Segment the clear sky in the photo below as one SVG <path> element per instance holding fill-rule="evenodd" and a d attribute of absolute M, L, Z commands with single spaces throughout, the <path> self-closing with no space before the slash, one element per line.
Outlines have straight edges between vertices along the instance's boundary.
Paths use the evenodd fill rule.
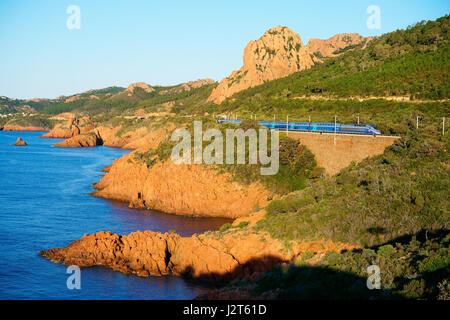
<path fill-rule="evenodd" d="M 171 85 L 202 78 L 219 80 L 241 66 L 244 46 L 250 41 L 259 38 L 267 29 L 279 25 L 287 26 L 299 34 L 304 44 L 311 38 L 328 38 L 338 33 L 357 32 L 364 36 L 377 35 L 406 27 L 418 21 L 434 19 L 450 13 L 450 0 L 411 0 L 407 1 L 391 0 L 298 0 L 294 1 L 282 0 L 271 1 L 259 0 L 187 0 L 183 1 L 163 0 L 154 1 L 120 0 L 27 0 L 0 0 L 0 95 L 16 98 L 46 97 L 51 98 L 114 85 L 125 87 L 134 82 L 145 82 L 151 85 Z M 381 29 L 369 29 L 365 23 L 370 15 L 366 11 L 370 5 L 377 5 L 381 11 Z M 70 15 L 66 11 L 71 4 L 80 7 L 80 29 L 68 30 L 66 22 Z"/>

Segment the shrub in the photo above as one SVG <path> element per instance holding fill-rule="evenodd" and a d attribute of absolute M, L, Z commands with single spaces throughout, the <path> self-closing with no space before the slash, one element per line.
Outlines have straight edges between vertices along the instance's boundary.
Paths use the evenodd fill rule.
<path fill-rule="evenodd" d="M 224 232 L 233 227 L 230 223 L 225 223 L 227 224 L 222 225 L 219 229 L 220 232 Z"/>
<path fill-rule="evenodd" d="M 376 253 L 386 258 L 389 258 L 394 252 L 395 254 L 395 249 L 392 245 L 388 244 L 388 245 L 381 246 Z"/>

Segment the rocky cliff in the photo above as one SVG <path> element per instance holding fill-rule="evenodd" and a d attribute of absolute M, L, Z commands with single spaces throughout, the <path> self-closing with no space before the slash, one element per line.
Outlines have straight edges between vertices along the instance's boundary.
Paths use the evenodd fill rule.
<path fill-rule="evenodd" d="M 100 190 L 92 194 L 96 196 L 128 202 L 131 207 L 148 208 L 162 211 L 166 213 L 195 216 L 215 216 L 235 218 L 248 214 L 256 206 L 263 206 L 267 203 L 270 196 L 269 192 L 260 184 L 255 184 L 244 186 L 232 181 L 230 175 L 220 174 L 214 169 L 208 169 L 200 165 L 177 165 L 168 160 L 164 162 L 159 162 L 150 168 L 144 163 L 134 159 L 134 154 L 130 154 L 114 161 L 108 172 L 93 188 Z"/>
<path fill-rule="evenodd" d="M 103 143 L 103 142 L 99 136 L 98 137 L 95 133 L 92 133 L 88 134 L 80 134 L 67 139 L 52 146 L 59 147 L 69 147 L 73 148 L 84 147 L 93 147 L 104 144 Z"/>
<path fill-rule="evenodd" d="M 212 92 L 207 100 L 219 104 L 235 93 L 261 84 L 265 82 L 279 78 L 285 77 L 295 72 L 309 68 L 315 64 L 323 62 L 323 58 L 329 58 L 334 57 L 354 48 L 359 45 L 365 46 L 374 38 L 365 38 L 358 34 L 354 33 L 345 33 L 336 35 L 328 39 L 310 39 L 306 47 L 304 46 L 299 35 L 295 33 L 287 27 L 278 26 L 269 30 L 259 39 L 248 43 L 245 49 L 243 58 L 244 62 L 242 68 L 232 72 L 230 76 L 224 78 Z"/>
<path fill-rule="evenodd" d="M 342 34 L 338 34 L 328 39 L 310 39 L 306 47 L 310 53 L 314 55 L 317 62 L 321 62 L 322 58 L 333 57 L 340 55 L 344 52 L 352 49 L 358 45 L 366 41 L 366 39 L 360 35 L 355 33 L 344 33 Z"/>
<path fill-rule="evenodd" d="M 80 134 L 85 134 L 92 130 L 95 127 L 91 123 L 91 118 L 87 117 L 78 118 L 73 115 L 67 119 L 65 124 L 56 124 L 54 128 L 47 133 L 41 136 L 41 138 L 63 138 L 65 139 L 73 137 Z M 68 116 L 66 113 L 63 118 Z"/>
<path fill-rule="evenodd" d="M 218 104 L 235 93 L 248 88 L 261 84 L 265 81 L 273 80 L 279 78 L 284 77 L 292 73 L 311 67 L 314 63 L 310 54 L 302 42 L 299 35 L 295 33 L 287 27 L 278 26 L 269 30 L 259 39 L 248 43 L 244 51 L 243 62 L 242 68 L 237 71 L 233 71 L 230 76 L 222 80 L 216 88 L 212 92 L 208 100 Z"/>

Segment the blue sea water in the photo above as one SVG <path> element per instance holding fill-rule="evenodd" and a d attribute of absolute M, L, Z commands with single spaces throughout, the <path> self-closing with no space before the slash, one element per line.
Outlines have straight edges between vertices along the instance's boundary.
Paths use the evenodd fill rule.
<path fill-rule="evenodd" d="M 93 191 L 92 184 L 100 179 L 100 170 L 117 158 L 129 151 L 105 147 L 89 148 L 56 148 L 51 145 L 62 140 L 38 138 L 43 132 L 0 132 L 0 299 L 191 299 L 200 294 L 206 292 L 208 288 L 175 276 L 141 278 L 134 275 L 125 275 L 103 267 L 81 268 L 81 289 L 68 289 L 66 283 L 69 276 L 66 266 L 52 262 L 37 254 L 41 250 L 66 246 L 72 241 L 80 238 L 84 235 L 101 231 L 110 231 L 120 234 L 126 234 L 139 230 L 149 230 L 165 232 L 171 229 L 184 236 L 208 230 L 215 230 L 229 220 L 218 218 L 196 218 L 171 215 L 149 210 L 129 209 L 126 204 L 94 197 L 87 194 Z M 29 144 L 25 147 L 11 146 L 19 136 Z"/>

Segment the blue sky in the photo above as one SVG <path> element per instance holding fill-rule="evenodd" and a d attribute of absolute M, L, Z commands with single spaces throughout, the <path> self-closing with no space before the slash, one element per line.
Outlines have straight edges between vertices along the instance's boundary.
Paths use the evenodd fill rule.
<path fill-rule="evenodd" d="M 434 19 L 450 13 L 450 0 L 409 1 L 389 0 L 340 0 L 291 1 L 215 0 L 156 1 L 78 0 L 30 0 L 26 1 L 0 0 L 0 95 L 16 98 L 46 97 L 53 98 L 60 95 L 69 95 L 92 89 L 116 85 L 127 87 L 130 83 L 143 81 L 152 85 L 171 85 L 207 77 L 218 81 L 241 66 L 243 49 L 249 41 L 259 38 L 267 29 L 279 25 L 287 26 L 299 34 L 305 46 L 309 38 L 327 38 L 341 32 L 357 32 L 364 36 L 377 35 L 406 27 L 418 21 Z M 69 16 L 66 12 L 68 5 L 78 5 L 81 11 L 81 29 L 69 30 L 65 24 Z M 366 22 L 369 16 L 365 11 L 372 4 L 381 8 L 381 30 L 367 29 Z"/>

